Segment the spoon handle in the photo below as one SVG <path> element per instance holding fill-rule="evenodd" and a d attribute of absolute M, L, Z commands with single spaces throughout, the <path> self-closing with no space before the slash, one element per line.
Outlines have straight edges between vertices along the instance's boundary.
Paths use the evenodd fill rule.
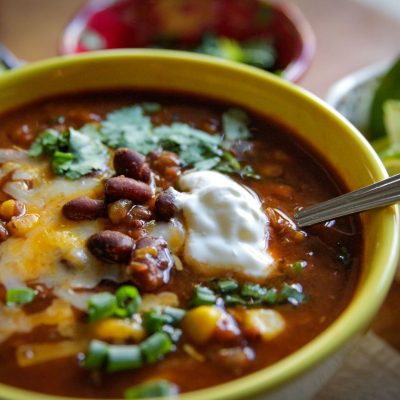
<path fill-rule="evenodd" d="M 400 173 L 389 178 L 365 187 L 361 189 L 342 195 L 321 203 L 302 209 L 294 215 L 294 219 L 299 227 L 304 227 L 334 219 L 340 217 L 357 213 L 368 210 L 393 204 L 400 201 Z"/>

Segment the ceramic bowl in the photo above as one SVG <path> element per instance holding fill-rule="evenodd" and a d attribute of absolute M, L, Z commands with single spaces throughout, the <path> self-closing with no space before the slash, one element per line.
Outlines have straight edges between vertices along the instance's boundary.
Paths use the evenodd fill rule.
<path fill-rule="evenodd" d="M 176 49 L 199 44 L 200 39 L 205 32 L 212 31 L 219 35 L 239 40 L 256 37 L 272 40 L 277 53 L 277 59 L 273 69 L 278 70 L 284 78 L 293 81 L 298 81 L 306 71 L 310 64 L 315 50 L 315 40 L 313 32 L 306 18 L 294 4 L 283 1 L 251 0 L 244 1 L 238 0 L 161 0 L 154 2 L 138 0 L 118 0 L 113 2 L 101 0 L 92 0 L 80 11 L 75 16 L 68 25 L 62 39 L 61 54 L 72 54 L 94 50 L 121 48 L 156 47 L 163 41 L 165 48 L 172 46 Z"/>
<path fill-rule="evenodd" d="M 79 56 L 52 59 L 18 68 L 0 76 L 0 113 L 45 97 L 77 92 L 115 88 L 134 88 L 185 92 L 233 103 L 281 122 L 326 159 L 326 163 L 336 170 L 351 190 L 388 177 L 381 162 L 364 137 L 345 119 L 315 96 L 273 75 L 251 67 L 190 53 L 155 50 L 132 50 L 89 53 Z M 362 214 L 363 238 L 362 273 L 351 303 L 335 322 L 320 335 L 296 352 L 271 366 L 231 382 L 182 395 L 181 400 L 226 400 L 259 398 L 266 399 L 310 399 L 334 373 L 355 341 L 366 329 L 382 303 L 394 275 L 399 247 L 398 206 L 393 206 Z M 12 400 L 55 400 L 56 397 L 30 392 L 0 384 L 0 398 Z"/>

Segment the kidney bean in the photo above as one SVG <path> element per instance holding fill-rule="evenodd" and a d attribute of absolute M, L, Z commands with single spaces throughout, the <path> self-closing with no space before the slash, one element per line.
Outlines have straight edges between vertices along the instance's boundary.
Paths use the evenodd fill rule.
<path fill-rule="evenodd" d="M 116 231 L 105 230 L 105 231 L 94 234 L 88 240 L 87 246 L 93 255 L 104 261 L 114 263 L 124 263 L 129 261 L 134 244 L 133 239 L 129 236 Z"/>
<path fill-rule="evenodd" d="M 170 271 L 174 263 L 166 242 L 164 239 L 157 237 L 147 237 L 137 240 L 135 249 L 132 253 L 130 261 L 126 269 L 126 276 L 133 281 L 134 284 L 144 291 L 154 291 L 164 284 L 168 283 L 170 276 Z"/>
<path fill-rule="evenodd" d="M 146 162 L 144 156 L 130 149 L 126 148 L 120 148 L 115 152 L 114 159 L 114 167 L 116 171 L 117 175 L 122 175 L 139 180 L 144 182 L 149 183 L 151 178 L 151 172 L 150 168 Z"/>
<path fill-rule="evenodd" d="M 167 221 L 173 217 L 176 211 L 175 197 L 172 190 L 167 190 L 160 193 L 157 198 L 155 202 L 155 210 L 156 216 L 158 220 Z"/>
<path fill-rule="evenodd" d="M 105 215 L 106 208 L 103 200 L 96 200 L 83 196 L 74 199 L 64 204 L 62 211 L 63 215 L 67 218 L 71 220 L 77 221 L 84 220 L 92 220 L 96 219 Z"/>
<path fill-rule="evenodd" d="M 108 201 L 113 201 L 121 199 L 127 199 L 132 201 L 137 204 L 142 204 L 149 200 L 153 195 L 151 187 L 147 184 L 137 180 L 123 176 L 119 176 L 108 179 L 105 185 L 105 189 L 106 197 Z"/>

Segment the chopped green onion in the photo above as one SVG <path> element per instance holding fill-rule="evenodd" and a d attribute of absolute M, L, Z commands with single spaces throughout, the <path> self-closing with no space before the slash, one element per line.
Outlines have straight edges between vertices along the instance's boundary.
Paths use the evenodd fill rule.
<path fill-rule="evenodd" d="M 171 324 L 174 325 L 178 324 L 184 317 L 186 313 L 186 310 L 174 307 L 168 307 L 170 306 L 163 308 L 163 314 L 170 317 L 171 319 Z"/>
<path fill-rule="evenodd" d="M 104 292 L 93 295 L 89 298 L 88 305 L 89 321 L 93 322 L 97 320 L 113 316 L 117 308 L 117 301 L 116 297 L 112 294 L 108 292 Z"/>
<path fill-rule="evenodd" d="M 236 294 L 229 294 L 224 297 L 224 301 L 226 305 L 241 305 L 245 306 L 249 305 L 247 301 L 245 300 L 240 296 Z"/>
<path fill-rule="evenodd" d="M 216 303 L 217 298 L 214 292 L 210 289 L 206 287 L 200 286 L 196 286 L 194 292 L 194 294 L 192 300 L 192 305 L 194 306 L 207 305 L 212 305 Z"/>
<path fill-rule="evenodd" d="M 34 290 L 30 288 L 11 288 L 13 289 L 8 289 L 6 295 L 6 303 L 8 306 L 13 305 L 19 305 L 31 303 L 35 297 L 35 290 Z"/>
<path fill-rule="evenodd" d="M 174 327 L 170 325 L 164 325 L 162 328 L 162 332 L 166 333 L 169 336 L 173 343 L 178 343 L 182 335 L 182 330 Z"/>
<path fill-rule="evenodd" d="M 142 355 L 139 346 L 135 345 L 110 345 L 108 351 L 107 372 L 116 372 L 118 371 L 135 369 L 141 367 L 143 364 Z"/>
<path fill-rule="evenodd" d="M 241 294 L 242 296 L 255 298 L 256 299 L 260 299 L 267 294 L 267 289 L 263 287 L 258 284 L 249 283 L 245 283 L 242 287 Z"/>
<path fill-rule="evenodd" d="M 141 303 L 141 298 L 138 289 L 134 286 L 124 285 L 119 288 L 115 294 L 118 306 L 118 310 L 116 312 L 117 315 L 121 317 L 129 317 L 133 315 L 138 309 Z"/>
<path fill-rule="evenodd" d="M 270 289 L 266 289 L 266 293 L 263 295 L 261 299 L 263 303 L 266 303 L 272 305 L 277 303 L 278 301 L 278 293 L 277 289 L 273 288 L 268 288 Z"/>
<path fill-rule="evenodd" d="M 106 361 L 109 349 L 108 344 L 98 340 L 92 340 L 90 343 L 88 352 L 85 357 L 84 362 L 84 367 L 91 370 L 97 370 L 102 368 Z"/>
<path fill-rule="evenodd" d="M 215 284 L 218 289 L 221 293 L 231 293 L 237 290 L 239 286 L 237 281 L 233 279 L 229 278 L 227 279 L 222 279 L 216 280 Z"/>
<path fill-rule="evenodd" d="M 170 322 L 170 318 L 168 316 L 162 315 L 159 309 L 151 309 L 143 314 L 142 318 L 143 322 L 143 325 L 146 331 L 151 334 L 160 331 L 164 325 Z"/>
<path fill-rule="evenodd" d="M 292 304 L 297 306 L 298 305 L 304 303 L 306 300 L 306 295 L 302 292 L 302 288 L 300 284 L 297 284 L 289 285 L 285 283 L 284 284 L 279 294 L 280 300 L 283 301 L 287 301 Z"/>
<path fill-rule="evenodd" d="M 138 399 L 159 397 L 172 396 L 179 394 L 178 386 L 166 380 L 156 380 L 151 382 L 135 386 L 127 389 L 124 393 L 124 399 Z"/>
<path fill-rule="evenodd" d="M 162 332 L 156 332 L 151 336 L 144 341 L 139 345 L 145 359 L 149 363 L 153 363 L 163 358 L 163 356 L 171 351 L 173 347 L 173 344 L 170 338 L 166 333 Z"/>

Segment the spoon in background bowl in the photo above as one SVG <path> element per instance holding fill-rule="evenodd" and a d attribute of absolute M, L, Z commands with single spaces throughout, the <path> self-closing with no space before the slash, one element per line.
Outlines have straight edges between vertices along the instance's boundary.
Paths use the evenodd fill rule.
<path fill-rule="evenodd" d="M 340 217 L 349 215 L 393 204 L 400 201 L 400 173 L 381 181 L 349 193 L 344 194 L 321 203 L 301 209 L 295 214 L 294 219 L 297 225 L 301 228 L 327 221 Z"/>

